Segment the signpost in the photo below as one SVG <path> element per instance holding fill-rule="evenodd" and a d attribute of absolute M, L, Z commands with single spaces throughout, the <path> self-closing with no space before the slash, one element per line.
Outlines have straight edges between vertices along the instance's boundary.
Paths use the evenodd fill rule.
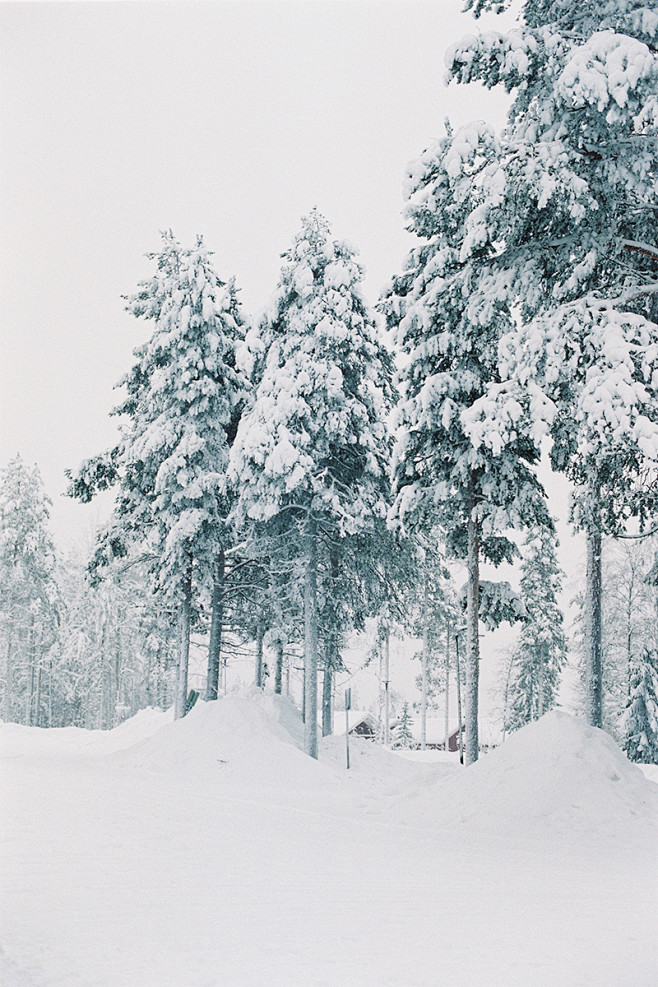
<path fill-rule="evenodd" d="M 349 711 L 351 708 L 351 689 L 345 689 L 345 700 L 346 736 L 346 766 L 349 771 L 350 767 L 349 748 Z"/>

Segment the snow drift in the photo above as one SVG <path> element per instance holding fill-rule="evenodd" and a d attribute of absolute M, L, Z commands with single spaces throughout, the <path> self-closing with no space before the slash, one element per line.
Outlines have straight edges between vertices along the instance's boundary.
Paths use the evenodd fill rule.
<path fill-rule="evenodd" d="M 284 698 L 254 689 L 226 696 L 210 703 L 200 702 L 184 718 L 165 725 L 154 734 L 128 750 L 121 752 L 115 756 L 124 765 L 158 771 L 182 770 L 191 775 L 213 773 L 220 788 L 228 783 L 242 787 L 257 786 L 281 791 L 300 790 L 317 787 L 323 774 L 325 783 L 331 783 L 332 773 L 302 752 L 302 720 L 294 706 Z"/>
<path fill-rule="evenodd" d="M 57 728 L 31 727 L 13 723 L 0 723 L 0 734 L 3 756 L 16 756 L 24 754 L 63 754 L 83 751 L 104 754 L 129 748 L 148 737 L 173 720 L 173 708 L 166 711 L 148 706 L 111 730 L 87 729 L 73 726 Z"/>
<path fill-rule="evenodd" d="M 512 735 L 507 742 L 448 780 L 416 798 L 417 821 L 469 824 L 493 830 L 525 830 L 529 827 L 545 825 L 556 831 L 581 831 L 619 834 L 626 827 L 641 822 L 658 829 L 658 786 L 647 780 L 643 773 L 631 763 L 606 733 L 562 712 L 552 711 Z"/>

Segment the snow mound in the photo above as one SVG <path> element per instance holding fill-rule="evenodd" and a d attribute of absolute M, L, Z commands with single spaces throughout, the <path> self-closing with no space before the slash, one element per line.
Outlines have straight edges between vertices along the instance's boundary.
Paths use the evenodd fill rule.
<path fill-rule="evenodd" d="M 434 779 L 438 776 L 436 763 L 411 763 L 397 753 L 370 740 L 351 735 L 349 740 L 350 770 L 346 771 L 346 744 L 344 735 L 324 737 L 320 740 L 319 755 L 322 763 L 332 766 L 337 773 L 344 775 L 346 780 L 350 782 L 358 781 L 360 787 L 390 788 L 391 793 L 397 792 L 401 784 L 409 785 L 411 779 L 421 779 L 424 784 L 430 776 Z M 445 766 L 440 764 L 439 770 Z"/>
<path fill-rule="evenodd" d="M 644 823 L 658 829 L 658 789 L 630 762 L 606 733 L 562 712 L 551 711 L 535 722 L 514 733 L 507 742 L 442 784 L 419 798 L 417 820 L 472 824 L 490 830 L 524 830 L 544 824 L 555 831 L 585 831 L 589 833 L 618 833 L 630 825 Z"/>
<path fill-rule="evenodd" d="M 242 786 L 300 788 L 318 782 L 322 767 L 302 752 L 303 730 L 300 714 L 291 703 L 284 698 L 253 689 L 207 702 L 199 701 L 186 717 L 164 726 L 154 735 L 117 755 L 121 762 L 136 768 L 167 771 L 182 770 L 188 773 L 218 771 L 218 783 L 223 779 Z"/>
<path fill-rule="evenodd" d="M 57 728 L 31 727 L 13 723 L 0 723 L 0 750 L 2 756 L 20 756 L 26 754 L 65 754 L 84 751 L 88 753 L 107 753 L 127 748 L 152 735 L 164 725 L 173 720 L 173 709 L 165 711 L 149 706 L 111 730 L 89 729 L 74 726 Z"/>

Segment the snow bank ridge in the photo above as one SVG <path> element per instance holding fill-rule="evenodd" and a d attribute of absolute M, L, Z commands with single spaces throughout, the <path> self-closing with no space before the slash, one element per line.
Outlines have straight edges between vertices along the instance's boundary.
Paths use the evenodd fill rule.
<path fill-rule="evenodd" d="M 642 821 L 658 829 L 658 787 L 648 781 L 640 770 L 630 762 L 606 733 L 562 712 L 551 711 L 511 736 L 508 741 L 439 787 L 440 811 L 453 822 L 476 823 L 491 830 L 499 827 L 524 829 L 543 824 L 555 830 L 617 833 L 625 827 Z M 434 818 L 437 812 L 437 789 L 433 791 Z M 424 814 L 431 812 L 426 803 Z"/>

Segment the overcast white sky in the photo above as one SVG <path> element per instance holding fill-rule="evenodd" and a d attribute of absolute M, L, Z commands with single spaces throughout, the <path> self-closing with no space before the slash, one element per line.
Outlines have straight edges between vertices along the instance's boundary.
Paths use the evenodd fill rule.
<path fill-rule="evenodd" d="M 439 133 L 448 114 L 456 124 L 481 116 L 501 125 L 505 106 L 500 94 L 443 85 L 445 48 L 465 34 L 483 27 L 461 12 L 461 0 L 435 0 L 427 3 L 158 3 L 0 4 L 2 127 L 0 169 L 0 256 L 2 323 L 0 464 L 17 454 L 39 465 L 53 503 L 53 529 L 62 546 L 78 539 L 96 514 L 64 498 L 65 469 L 113 444 L 117 422 L 107 416 L 118 397 L 112 386 L 132 363 L 132 351 L 152 330 L 124 313 L 122 300 L 153 267 L 143 254 L 159 247 L 159 230 L 170 227 L 185 244 L 202 232 L 223 277 L 236 276 L 247 309 L 257 315 L 276 285 L 282 251 L 289 246 L 303 214 L 317 204 L 340 235 L 357 244 L 367 271 L 366 291 L 372 304 L 390 275 L 399 269 L 410 243 L 401 223 L 403 169 Z"/>

